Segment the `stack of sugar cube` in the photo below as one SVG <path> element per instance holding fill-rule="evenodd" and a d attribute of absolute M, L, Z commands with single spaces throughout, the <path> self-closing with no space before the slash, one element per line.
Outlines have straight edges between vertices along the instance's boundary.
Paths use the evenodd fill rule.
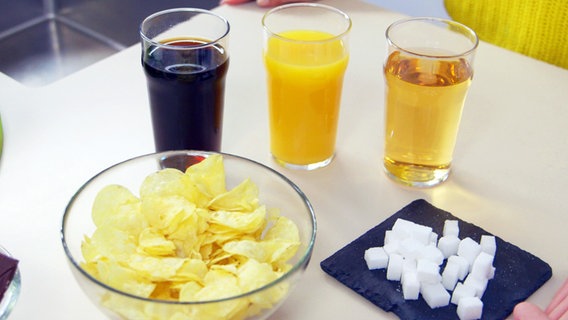
<path fill-rule="evenodd" d="M 451 303 L 456 304 L 458 317 L 462 320 L 481 319 L 483 304 L 481 300 L 489 280 L 493 279 L 495 272 L 493 265 L 496 249 L 495 236 L 483 235 L 479 243 L 468 237 L 459 239 L 459 225 L 457 220 L 445 220 L 442 236 L 438 240 L 438 235 L 429 227 L 399 218 L 395 222 L 391 230 L 385 232 L 384 247 L 373 247 L 366 250 L 364 256 L 367 266 L 370 270 L 379 269 L 386 269 L 386 276 L 388 280 L 401 282 L 404 299 L 409 300 L 417 300 L 420 295 L 431 308 L 437 308 L 447 306 Z M 440 269 L 446 260 L 445 268 Z"/>

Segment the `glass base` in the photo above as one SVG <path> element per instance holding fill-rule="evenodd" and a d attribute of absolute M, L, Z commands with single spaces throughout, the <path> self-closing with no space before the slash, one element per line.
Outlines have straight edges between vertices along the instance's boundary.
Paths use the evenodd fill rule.
<path fill-rule="evenodd" d="M 335 156 L 335 154 L 332 155 L 332 156 L 322 161 L 316 162 L 317 163 L 305 164 L 296 164 L 283 161 L 272 155 L 273 159 L 280 165 L 286 168 L 297 170 L 302 170 L 309 171 L 317 169 L 322 168 L 330 164 Z"/>
<path fill-rule="evenodd" d="M 401 184 L 413 187 L 433 187 L 447 180 L 450 172 L 450 166 L 449 164 L 441 166 L 429 166 L 406 163 L 394 161 L 386 158 L 384 160 L 384 168 L 388 177 Z"/>

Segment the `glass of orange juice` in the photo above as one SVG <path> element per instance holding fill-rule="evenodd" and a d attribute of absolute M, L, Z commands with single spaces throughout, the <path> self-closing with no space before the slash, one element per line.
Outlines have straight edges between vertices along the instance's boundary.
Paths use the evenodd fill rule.
<path fill-rule="evenodd" d="M 464 102 L 473 76 L 473 59 L 478 43 L 478 39 L 474 31 L 463 25 L 453 21 L 435 18 L 410 18 L 393 23 L 386 31 L 387 43 L 387 57 L 384 65 L 385 87 L 385 149 L 383 162 L 388 176 L 397 181 L 409 186 L 424 187 L 434 186 L 446 180 L 449 174 Z"/>
<path fill-rule="evenodd" d="M 349 57 L 348 38 L 352 23 L 350 17 L 342 11 L 326 5 L 311 3 L 295 3 L 277 7 L 267 12 L 262 19 L 262 23 L 264 31 L 263 54 L 267 75 L 267 83 L 269 103 L 270 145 L 272 155 L 279 164 L 289 168 L 311 170 L 328 165 L 334 157 L 337 128 L 343 80 Z"/>

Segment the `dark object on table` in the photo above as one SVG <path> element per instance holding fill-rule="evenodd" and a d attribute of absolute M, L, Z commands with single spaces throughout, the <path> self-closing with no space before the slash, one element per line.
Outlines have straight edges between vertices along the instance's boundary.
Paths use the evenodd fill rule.
<path fill-rule="evenodd" d="M 19 261 L 0 253 L 0 302 L 13 279 L 17 270 L 18 262 Z"/>

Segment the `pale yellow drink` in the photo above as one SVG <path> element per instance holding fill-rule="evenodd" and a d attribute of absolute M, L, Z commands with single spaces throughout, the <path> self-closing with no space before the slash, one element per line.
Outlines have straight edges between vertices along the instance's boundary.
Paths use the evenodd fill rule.
<path fill-rule="evenodd" d="M 471 82 L 473 71 L 467 60 L 458 58 L 438 59 L 419 58 L 402 54 L 395 50 L 387 59 L 384 69 L 386 85 L 385 90 L 386 108 L 384 165 L 389 175 L 398 180 L 413 185 L 443 179 L 448 175 L 463 107 L 467 92 Z"/>

